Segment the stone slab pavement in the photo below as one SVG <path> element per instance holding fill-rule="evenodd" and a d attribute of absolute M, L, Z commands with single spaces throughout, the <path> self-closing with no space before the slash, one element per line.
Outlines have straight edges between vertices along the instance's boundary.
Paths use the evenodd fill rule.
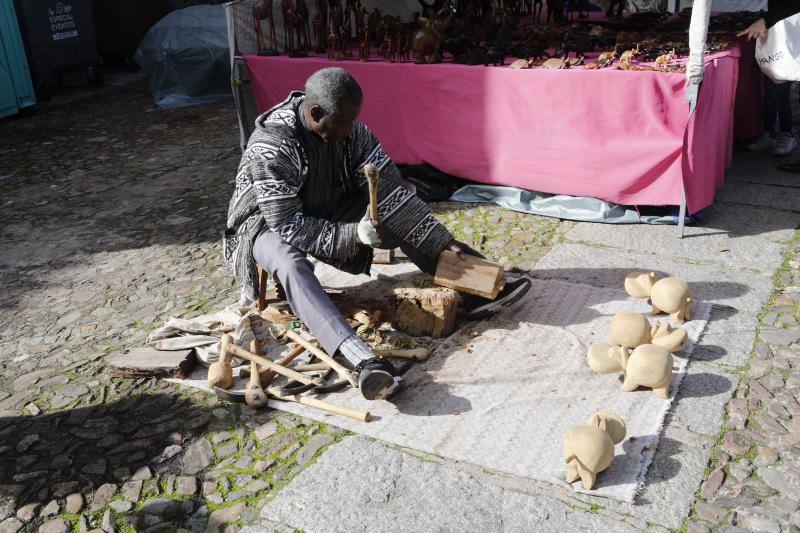
<path fill-rule="evenodd" d="M 800 526 L 800 496 L 794 490 L 800 480 L 796 448 L 800 442 L 797 403 L 800 379 L 800 346 L 796 345 L 798 263 L 792 258 L 800 248 L 796 232 L 800 218 L 800 181 L 791 182 L 764 156 L 740 153 L 731 172 L 741 179 L 732 181 L 719 193 L 719 203 L 705 212 L 701 224 L 686 229 L 686 237 L 678 240 L 674 226 L 576 224 L 562 235 L 558 243 L 528 271 L 534 277 L 618 287 L 632 269 L 679 276 L 689 282 L 697 297 L 714 303 L 711 320 L 666 421 L 664 431 L 642 489 L 634 505 L 572 494 L 566 490 L 484 471 L 472 472 L 468 466 L 441 461 L 427 467 L 380 444 L 355 437 L 340 444 L 314 468 L 305 472 L 262 510 L 265 530 L 298 527 L 306 531 L 347 530 L 431 530 L 522 531 L 659 529 L 797 531 Z M 385 462 L 399 464 L 387 472 L 365 459 L 378 456 Z M 756 378 L 769 377 L 768 383 L 751 384 L 754 357 L 758 358 Z M 780 464 L 764 473 L 759 464 Z M 756 339 L 767 334 L 770 345 Z M 789 413 L 786 402 L 796 410 Z"/>

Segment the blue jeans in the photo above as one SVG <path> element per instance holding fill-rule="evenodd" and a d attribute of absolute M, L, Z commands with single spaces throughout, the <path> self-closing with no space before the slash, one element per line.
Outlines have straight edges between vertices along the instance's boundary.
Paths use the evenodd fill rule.
<path fill-rule="evenodd" d="M 774 137 L 776 133 L 776 118 L 779 125 L 779 132 L 793 133 L 793 124 L 790 98 L 791 82 L 777 84 L 765 76 L 764 80 L 763 119 L 764 130 Z"/>

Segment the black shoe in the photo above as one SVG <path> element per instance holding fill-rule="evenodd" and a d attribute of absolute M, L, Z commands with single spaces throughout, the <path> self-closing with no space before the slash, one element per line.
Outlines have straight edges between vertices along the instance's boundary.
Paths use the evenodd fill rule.
<path fill-rule="evenodd" d="M 387 398 L 399 390 L 401 379 L 395 376 L 395 368 L 390 362 L 384 359 L 376 358 L 372 358 L 361 362 L 355 369 L 358 379 L 358 385 L 363 397 L 368 400 L 384 399 Z"/>
<path fill-rule="evenodd" d="M 504 307 L 508 307 L 518 301 L 527 293 L 530 288 L 531 284 L 530 280 L 526 278 L 521 278 L 514 281 L 506 283 L 503 289 L 494 300 L 473 296 L 464 299 L 465 306 L 467 310 L 466 318 L 469 320 L 480 320 L 488 317 L 500 310 Z"/>

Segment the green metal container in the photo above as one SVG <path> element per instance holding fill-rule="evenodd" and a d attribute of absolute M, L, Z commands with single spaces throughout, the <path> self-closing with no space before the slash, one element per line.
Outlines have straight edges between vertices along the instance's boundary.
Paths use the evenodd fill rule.
<path fill-rule="evenodd" d="M 12 0 L 0 0 L 0 118 L 18 113 L 21 109 L 35 105 L 36 101 L 30 73 Z"/>

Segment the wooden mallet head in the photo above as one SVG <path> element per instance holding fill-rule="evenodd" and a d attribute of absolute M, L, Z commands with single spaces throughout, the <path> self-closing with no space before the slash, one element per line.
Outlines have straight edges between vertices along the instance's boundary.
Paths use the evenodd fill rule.
<path fill-rule="evenodd" d="M 251 360 L 250 378 L 248 386 L 245 392 L 245 401 L 248 406 L 255 409 L 263 407 L 267 403 L 268 399 L 262 387 L 260 380 L 260 376 L 257 363 Z M 257 354 L 258 350 L 257 342 L 253 340 L 250 347 L 251 351 Z"/>
<path fill-rule="evenodd" d="M 224 389 L 230 388 L 233 382 L 232 368 L 227 360 L 229 346 L 233 342 L 232 337 L 228 334 L 224 334 L 220 341 L 220 352 L 218 362 L 211 364 L 208 371 L 207 383 L 209 387 L 218 387 Z"/>

